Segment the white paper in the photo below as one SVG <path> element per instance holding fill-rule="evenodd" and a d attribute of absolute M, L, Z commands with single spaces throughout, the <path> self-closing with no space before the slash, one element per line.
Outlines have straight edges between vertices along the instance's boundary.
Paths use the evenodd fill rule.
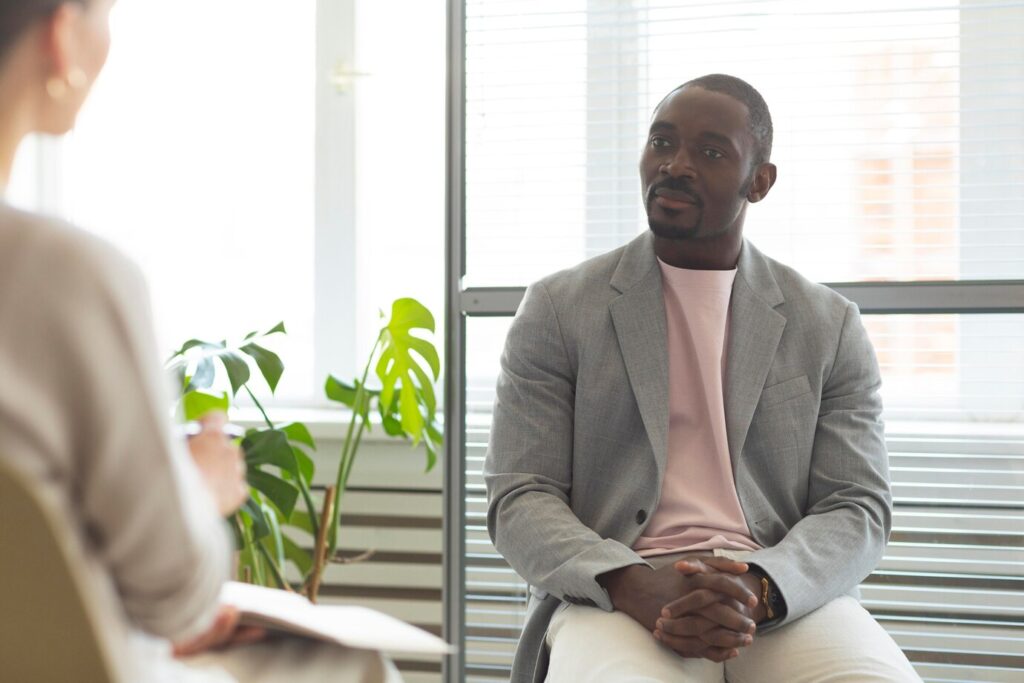
<path fill-rule="evenodd" d="M 304 597 L 295 593 L 237 582 L 226 582 L 221 593 L 221 602 L 236 607 L 242 614 L 242 623 L 269 627 L 354 648 L 377 650 L 388 652 L 444 655 L 453 652 L 454 648 L 436 636 L 385 614 L 363 607 L 329 605 L 314 605 Z"/>

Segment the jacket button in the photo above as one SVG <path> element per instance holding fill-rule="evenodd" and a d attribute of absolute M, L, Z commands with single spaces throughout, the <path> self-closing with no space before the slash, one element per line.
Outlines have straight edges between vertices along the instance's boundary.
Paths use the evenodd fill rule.
<path fill-rule="evenodd" d="M 645 510 L 641 509 L 636 513 L 636 517 L 635 517 L 637 525 L 644 524 L 647 518 L 647 514 Z"/>

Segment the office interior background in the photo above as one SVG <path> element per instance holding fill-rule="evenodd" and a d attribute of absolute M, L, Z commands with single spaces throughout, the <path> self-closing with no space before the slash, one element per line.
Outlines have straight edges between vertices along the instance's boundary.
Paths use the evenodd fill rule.
<path fill-rule="evenodd" d="M 296 0 L 122 0 L 114 10 L 111 60 L 73 134 L 61 140 L 33 139 L 20 151 L 9 193 L 14 204 L 58 214 L 108 238 L 142 264 L 150 283 L 162 347 L 169 352 L 187 338 L 234 338 L 284 319 L 289 333 L 275 345 L 288 367 L 271 408 L 312 424 L 328 459 L 348 418 L 326 404 L 320 383 L 327 373 L 352 377 L 373 344 L 381 311 L 399 296 L 416 296 L 433 310 L 449 349 L 445 378 L 447 451 L 442 466 L 424 475 L 422 454 L 376 434 L 357 465 L 344 519 L 346 552 L 377 551 L 367 562 L 331 567 L 323 593 L 331 600 L 367 604 L 454 639 L 461 653 L 447 661 L 407 658 L 398 662 L 408 681 L 505 681 L 529 591 L 487 540 L 481 475 L 500 348 L 524 286 L 537 278 L 623 244 L 646 228 L 636 167 L 650 112 L 667 90 L 690 78 L 715 71 L 739 75 L 761 90 L 773 113 L 779 181 L 766 201 L 749 209 L 745 235 L 766 253 L 857 301 L 879 355 L 896 514 L 886 559 L 862 586 L 864 603 L 902 646 L 925 681 L 1020 681 L 1024 664 L 1024 2 L 993 0 L 740 1 L 594 0 Z"/>

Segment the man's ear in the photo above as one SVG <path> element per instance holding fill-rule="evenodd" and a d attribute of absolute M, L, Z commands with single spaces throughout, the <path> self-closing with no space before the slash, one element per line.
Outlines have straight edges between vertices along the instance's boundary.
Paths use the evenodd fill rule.
<path fill-rule="evenodd" d="M 749 202 L 754 203 L 761 201 L 768 193 L 776 181 L 777 175 L 777 167 L 768 161 L 759 165 L 755 171 L 753 179 L 746 197 Z"/>

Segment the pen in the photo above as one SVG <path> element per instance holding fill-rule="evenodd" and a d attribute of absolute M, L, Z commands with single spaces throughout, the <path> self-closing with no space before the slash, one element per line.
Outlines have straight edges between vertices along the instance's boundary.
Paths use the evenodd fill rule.
<path fill-rule="evenodd" d="M 203 424 L 197 421 L 190 421 L 185 423 L 178 425 L 178 431 L 181 436 L 192 437 L 199 435 L 203 430 Z M 239 438 L 245 436 L 245 429 L 235 424 L 227 423 L 221 426 L 220 431 L 230 438 Z"/>

